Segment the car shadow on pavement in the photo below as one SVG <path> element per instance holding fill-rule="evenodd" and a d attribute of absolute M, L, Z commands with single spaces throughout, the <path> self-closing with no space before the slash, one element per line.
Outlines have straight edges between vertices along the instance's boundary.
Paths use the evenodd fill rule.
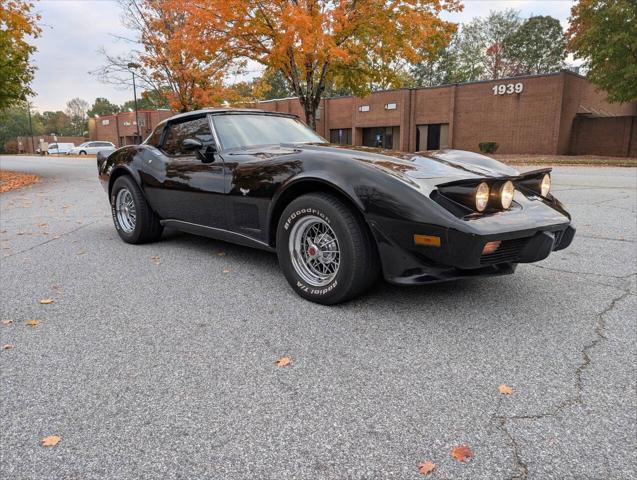
<path fill-rule="evenodd" d="M 479 288 L 477 279 L 461 280 L 455 280 L 424 285 L 404 286 L 393 285 L 385 281 L 381 277 L 368 291 L 356 298 L 342 304 L 338 308 L 350 308 L 355 307 L 361 303 L 379 303 L 392 302 L 422 304 L 423 300 L 430 301 L 434 298 L 438 301 L 443 301 L 447 298 L 457 298 L 458 290 L 462 290 L 469 295 Z M 223 252 L 230 258 L 240 258 L 242 262 L 250 264 L 255 272 L 261 269 L 275 269 L 283 280 L 283 272 L 280 271 L 276 254 L 219 240 L 212 239 L 170 229 L 166 229 L 160 242 L 193 249 L 199 249 L 202 256 Z M 291 289 L 289 294 L 294 295 Z"/>

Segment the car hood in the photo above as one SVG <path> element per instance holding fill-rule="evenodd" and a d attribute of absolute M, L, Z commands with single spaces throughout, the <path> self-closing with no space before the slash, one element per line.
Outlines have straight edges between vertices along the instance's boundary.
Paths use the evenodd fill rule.
<path fill-rule="evenodd" d="M 512 177 L 520 175 L 517 170 L 486 156 L 467 151 L 450 149 L 412 153 L 408 153 L 372 148 L 347 146 L 295 145 L 295 149 L 303 150 L 308 154 L 314 153 L 343 158 L 348 160 L 367 164 L 393 176 L 400 177 L 407 181 L 430 181 L 435 184 L 440 184 L 467 179 L 497 177 Z M 282 145 L 278 149 L 284 149 L 288 146 Z"/>

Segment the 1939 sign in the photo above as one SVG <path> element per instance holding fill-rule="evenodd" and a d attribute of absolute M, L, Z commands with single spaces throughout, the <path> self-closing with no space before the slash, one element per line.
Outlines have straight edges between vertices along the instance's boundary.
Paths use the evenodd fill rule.
<path fill-rule="evenodd" d="M 518 94 L 522 93 L 524 87 L 523 83 L 520 82 L 516 83 L 512 83 L 495 85 L 492 87 L 493 95 L 497 95 L 514 94 L 514 93 Z"/>

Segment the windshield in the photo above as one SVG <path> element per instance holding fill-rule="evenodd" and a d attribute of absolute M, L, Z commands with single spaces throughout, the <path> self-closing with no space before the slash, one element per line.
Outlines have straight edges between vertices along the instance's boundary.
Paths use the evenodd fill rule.
<path fill-rule="evenodd" d="M 324 139 L 296 119 L 270 115 L 248 114 L 213 115 L 213 123 L 223 149 L 244 148 L 252 146 L 287 143 L 327 143 Z"/>

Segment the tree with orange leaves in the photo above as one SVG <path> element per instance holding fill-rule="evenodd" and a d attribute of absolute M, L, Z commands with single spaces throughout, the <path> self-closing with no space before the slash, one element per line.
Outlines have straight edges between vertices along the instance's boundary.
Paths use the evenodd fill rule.
<path fill-rule="evenodd" d="M 128 67 L 131 63 L 140 65 L 135 71 L 142 84 L 142 88 L 150 90 L 160 97 L 166 96 L 172 109 L 183 111 L 189 111 L 207 106 L 220 104 L 223 100 L 233 99 L 237 94 L 223 84 L 232 62 L 223 48 L 221 36 L 210 35 L 205 31 L 197 31 L 186 27 L 192 22 L 192 12 L 187 9 L 166 8 L 172 3 L 167 0 L 119 0 L 124 12 L 123 20 L 126 26 L 137 33 L 133 43 L 142 47 L 138 50 L 133 50 L 130 56 L 113 57 L 103 52 L 106 61 L 104 66 L 93 73 L 105 82 L 119 84 L 129 84 L 131 76 Z"/>
<path fill-rule="evenodd" d="M 171 10 L 171 15 L 186 14 L 191 20 L 185 27 L 189 36 L 202 38 L 203 42 L 195 55 L 216 49 L 220 41 L 228 55 L 234 58 L 250 59 L 266 66 L 269 71 L 280 71 L 303 107 L 307 124 L 314 129 L 316 125 L 316 113 L 326 86 L 333 84 L 347 88 L 359 95 L 368 94 L 373 83 L 398 86 L 401 77 L 395 68 L 395 62 L 402 59 L 412 62 L 420 60 L 424 52 L 433 53 L 447 44 L 455 30 L 455 24 L 441 20 L 439 16 L 442 11 L 457 11 L 461 9 L 459 0 L 167 0 L 164 7 Z"/>

